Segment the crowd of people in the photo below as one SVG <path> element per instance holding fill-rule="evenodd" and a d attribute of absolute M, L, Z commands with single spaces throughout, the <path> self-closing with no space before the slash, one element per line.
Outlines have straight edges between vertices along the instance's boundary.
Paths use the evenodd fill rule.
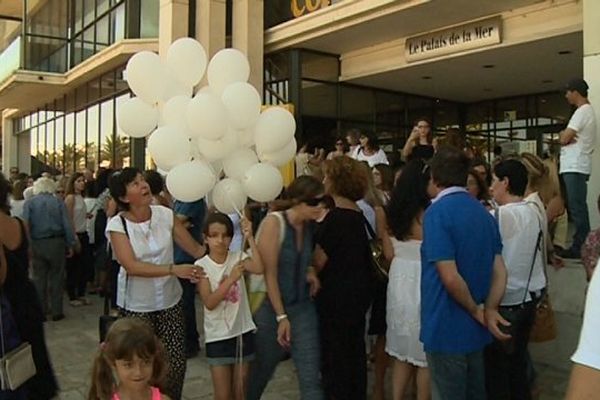
<path fill-rule="evenodd" d="M 24 341 L 31 343 L 37 373 L 16 391 L 2 391 L 0 399 L 51 399 L 58 389 L 44 341 L 43 321 L 64 319 L 63 298 L 66 288 L 70 308 L 89 305 L 88 295 L 98 291 L 108 298 L 116 319 L 101 345 L 93 367 L 89 399 L 181 399 L 187 360 L 200 352 L 195 305 L 196 293 L 202 301 L 205 355 L 212 374 L 214 399 L 260 399 L 279 362 L 290 356 L 295 366 L 301 399 L 384 399 L 386 370 L 390 369 L 393 400 L 402 400 L 410 391 L 419 399 L 530 399 L 536 390 L 535 373 L 528 350 L 529 336 L 535 323 L 537 306 L 548 293 L 547 267 L 564 265 L 553 245 L 553 225 L 566 210 L 578 210 L 569 196 L 581 179 L 571 170 L 529 153 L 499 156 L 491 163 L 471 156 L 459 131 L 450 131 L 442 143 L 435 142 L 431 121 L 419 117 L 402 151 L 403 164 L 391 166 L 374 136 L 351 129 L 326 157 L 322 150 L 309 155 L 303 147 L 296 158 L 297 176 L 278 199 L 268 204 L 250 203 L 245 209 L 229 215 L 215 211 L 208 200 L 187 203 L 171 199 L 160 173 L 128 167 L 117 171 L 82 172 L 57 180 L 46 173 L 34 180 L 16 173 L 0 180 L 0 273 L 3 332 L 11 332 L 9 350 Z M 580 238 L 586 225 L 575 217 L 578 237 L 563 256 L 584 256 L 590 278 L 600 251 L 597 230 Z M 561 137 L 565 148 L 580 143 L 578 157 L 586 155 L 588 119 L 577 117 Z M 586 108 L 587 89 L 579 80 L 569 83 L 567 100 Z M 367 368 L 373 362 L 374 377 L 372 393 L 367 392 Z M 566 175 L 567 207 L 561 191 L 559 172 Z M 575 361 L 590 359 L 582 343 Z"/>

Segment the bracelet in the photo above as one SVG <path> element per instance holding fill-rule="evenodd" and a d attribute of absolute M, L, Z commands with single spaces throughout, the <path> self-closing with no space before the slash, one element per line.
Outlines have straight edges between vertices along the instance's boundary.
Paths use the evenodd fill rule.
<path fill-rule="evenodd" d="M 168 269 L 168 274 L 171 275 L 173 274 L 173 270 L 174 264 L 170 263 L 172 264 L 169 264 Z"/>
<path fill-rule="evenodd" d="M 278 323 L 288 318 L 287 314 L 283 313 L 285 314 L 280 314 L 276 316 L 276 322 L 278 322 Z"/>

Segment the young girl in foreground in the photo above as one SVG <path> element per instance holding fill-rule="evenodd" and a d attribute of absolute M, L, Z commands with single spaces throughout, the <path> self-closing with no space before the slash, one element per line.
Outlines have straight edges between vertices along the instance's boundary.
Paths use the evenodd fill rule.
<path fill-rule="evenodd" d="M 263 273 L 263 266 L 252 233 L 251 223 L 245 217 L 241 221 L 242 231 L 249 244 L 253 256 L 249 257 L 244 253 L 229 251 L 234 229 L 232 221 L 226 214 L 215 213 L 208 215 L 204 229 L 205 242 L 208 247 L 208 254 L 195 263 L 204 270 L 205 276 L 196 284 L 204 305 L 204 323 L 207 359 L 211 369 L 214 391 L 214 398 L 218 400 L 227 400 L 232 399 L 243 400 L 248 372 L 248 362 L 254 358 L 254 332 L 256 328 L 252 318 L 243 277 L 244 271 L 259 274 Z"/>
<path fill-rule="evenodd" d="M 150 327 L 140 319 L 132 318 L 123 318 L 114 322 L 108 332 L 105 341 L 101 346 L 94 363 L 92 374 L 92 383 L 88 398 L 90 400 L 169 400 L 168 396 L 162 395 L 160 389 L 167 370 L 163 346 Z"/>

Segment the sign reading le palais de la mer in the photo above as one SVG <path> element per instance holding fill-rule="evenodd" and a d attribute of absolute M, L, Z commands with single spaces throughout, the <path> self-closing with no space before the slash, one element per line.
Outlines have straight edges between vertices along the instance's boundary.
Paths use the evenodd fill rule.
<path fill-rule="evenodd" d="M 468 50 L 499 43 L 501 42 L 501 17 L 496 17 L 479 21 L 442 30 L 433 32 L 407 39 L 405 50 L 407 61 L 415 61 Z"/>

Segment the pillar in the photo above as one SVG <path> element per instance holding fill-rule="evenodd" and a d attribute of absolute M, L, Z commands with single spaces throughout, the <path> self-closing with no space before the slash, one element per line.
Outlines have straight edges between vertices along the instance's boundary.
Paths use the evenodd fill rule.
<path fill-rule="evenodd" d="M 232 41 L 233 47 L 245 53 L 249 61 L 251 71 L 249 81 L 258 91 L 262 99 L 263 93 L 263 61 L 264 39 L 264 0 L 232 0 L 233 6 Z"/>
<path fill-rule="evenodd" d="M 188 32 L 188 20 L 189 0 L 160 0 L 159 19 L 159 55 L 164 58 L 171 43 L 179 38 L 186 37 Z"/>
<path fill-rule="evenodd" d="M 196 0 L 196 21 L 195 34 L 197 40 L 201 43 L 205 50 L 209 61 L 216 52 L 226 47 L 226 0 Z"/>
<path fill-rule="evenodd" d="M 19 139 L 12 133 L 14 132 L 13 127 L 14 123 L 12 119 L 2 115 L 2 171 L 7 178 L 9 177 L 10 167 L 19 167 L 17 139 Z M 4 115 L 15 110 L 5 110 Z M 30 150 L 31 149 L 26 149 L 28 155 Z M 28 170 L 21 172 L 30 172 Z"/>
<path fill-rule="evenodd" d="M 600 24 L 597 23 L 600 19 L 600 2 L 596 0 L 583 0 L 583 62 L 584 78 L 590 87 L 589 92 L 589 99 L 596 113 L 596 121 L 598 130 L 600 131 Z M 600 226 L 600 215 L 598 211 L 597 200 L 600 193 L 600 132 L 597 132 L 597 140 L 596 149 L 592 155 L 592 173 L 588 182 L 588 205 L 590 217 L 590 225 L 593 230 Z"/>

